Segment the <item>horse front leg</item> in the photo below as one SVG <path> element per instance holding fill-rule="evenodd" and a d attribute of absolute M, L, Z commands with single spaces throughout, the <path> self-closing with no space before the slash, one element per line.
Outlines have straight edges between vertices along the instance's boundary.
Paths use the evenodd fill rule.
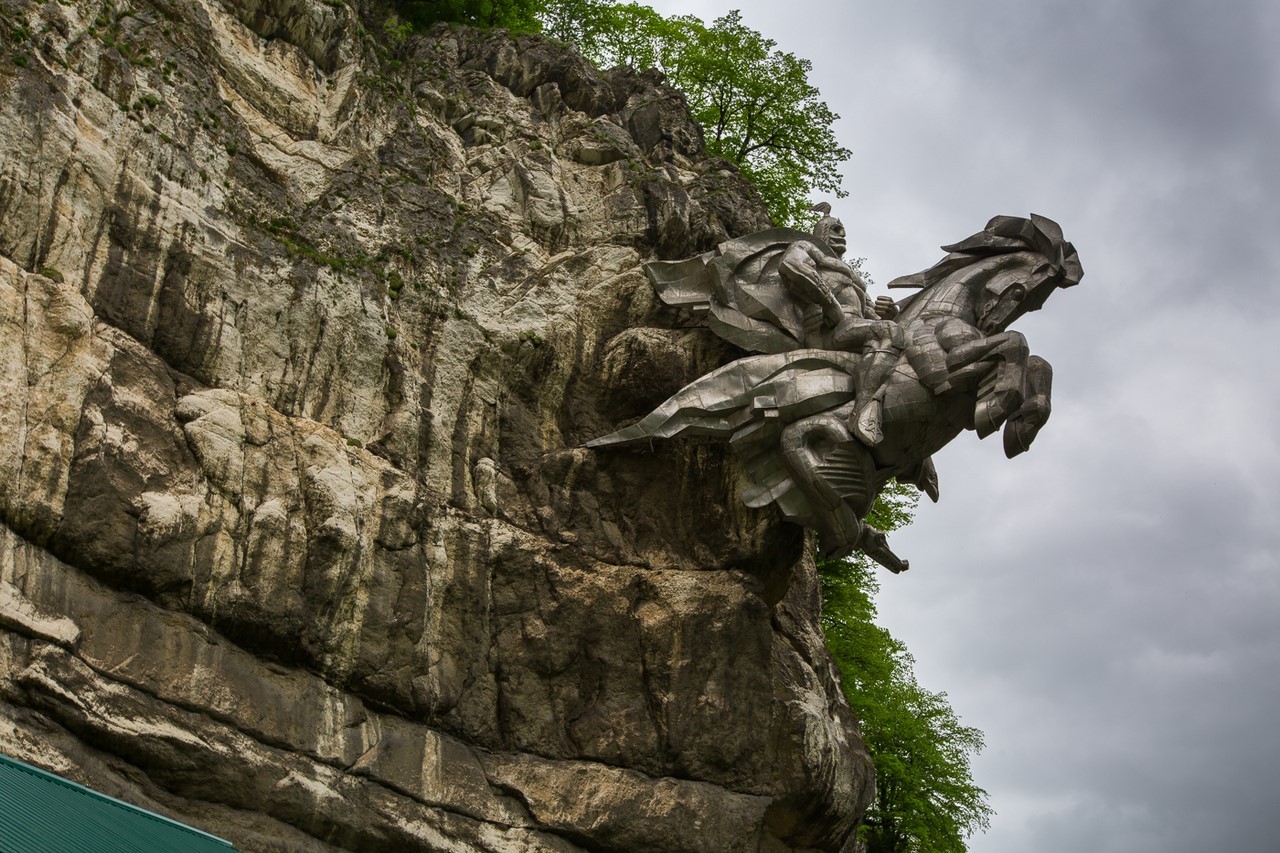
<path fill-rule="evenodd" d="M 1049 363 L 1041 357 L 1032 355 L 1028 359 L 1025 373 L 1024 400 L 1023 405 L 1008 418 L 1003 435 L 1004 450 L 1008 458 L 1012 458 L 1029 449 L 1033 440 L 1050 416 L 1051 402 L 1052 369 Z"/>
<path fill-rule="evenodd" d="M 954 387 L 977 384 L 973 427 L 981 439 L 993 433 L 1016 411 L 1023 405 L 1029 350 L 1024 335 L 1012 331 L 1001 333 L 957 347 L 948 353 L 947 363 L 952 372 L 950 379 Z"/>

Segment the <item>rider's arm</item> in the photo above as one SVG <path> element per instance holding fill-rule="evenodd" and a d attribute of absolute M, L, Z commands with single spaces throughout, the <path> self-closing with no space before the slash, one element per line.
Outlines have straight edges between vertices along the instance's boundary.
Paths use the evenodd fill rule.
<path fill-rule="evenodd" d="M 899 308 L 895 300 L 888 296 L 880 296 L 875 300 L 874 307 L 875 312 L 879 318 L 889 320 L 895 319 L 899 313 Z"/>
<path fill-rule="evenodd" d="M 845 310 L 832 292 L 823 282 L 820 275 L 816 247 L 803 241 L 797 241 L 786 250 L 780 263 L 779 271 L 791 291 L 806 302 L 820 306 L 827 321 L 834 325 L 840 323 L 846 316 Z"/>
<path fill-rule="evenodd" d="M 900 349 L 905 346 L 905 331 L 895 320 L 870 319 L 851 314 L 833 331 L 832 342 L 836 348 L 849 350 L 860 349 L 872 341 L 878 341 L 882 346 Z"/>

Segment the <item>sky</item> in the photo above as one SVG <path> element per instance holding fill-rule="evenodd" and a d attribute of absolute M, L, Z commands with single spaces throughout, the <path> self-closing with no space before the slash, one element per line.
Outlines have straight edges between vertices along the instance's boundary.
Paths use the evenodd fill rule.
<path fill-rule="evenodd" d="M 810 78 L 840 118 L 835 132 L 854 155 L 842 170 L 848 198 L 830 200 L 848 229 L 850 250 L 881 284 L 940 260 L 939 246 L 976 233 L 992 215 L 1038 213 L 1058 221 L 1079 252 L 1085 279 L 1015 325 L 1054 367 L 1053 416 L 1028 454 L 1006 461 L 999 440 L 966 433 L 937 455 L 942 501 L 922 504 L 914 524 L 890 539 L 912 570 L 882 579 L 880 622 L 909 646 L 922 685 L 948 694 L 956 713 L 987 736 L 972 771 L 997 811 L 989 831 L 970 840 L 973 853 L 1271 853 L 1280 848 L 1274 823 L 1280 796 L 1280 365 L 1280 4 L 1271 0 L 1071 0 L 917 0 L 785 3 L 656 0 L 655 9 L 712 19 L 738 7 L 745 23 L 814 65 Z"/>

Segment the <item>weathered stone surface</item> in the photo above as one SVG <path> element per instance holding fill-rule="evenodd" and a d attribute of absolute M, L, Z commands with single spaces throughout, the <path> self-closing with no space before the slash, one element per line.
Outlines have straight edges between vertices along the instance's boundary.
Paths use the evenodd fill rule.
<path fill-rule="evenodd" d="M 231 838 L 245 850 L 838 850 L 870 795 L 870 769 L 817 629 L 816 581 L 798 529 L 736 500 L 742 475 L 721 447 L 690 442 L 645 453 L 596 454 L 580 445 L 650 410 L 673 390 L 733 356 L 692 318 L 658 303 L 640 269 L 647 260 L 688 255 L 768 224 L 753 190 L 725 163 L 707 158 L 681 98 L 650 75 L 601 71 L 542 39 L 444 28 L 389 46 L 373 10 L 309 0 L 142 2 L 114 13 L 95 4 L 6 1 L 0 11 L 5 54 L 26 58 L 0 67 L 0 608 L 0 750 Z"/>

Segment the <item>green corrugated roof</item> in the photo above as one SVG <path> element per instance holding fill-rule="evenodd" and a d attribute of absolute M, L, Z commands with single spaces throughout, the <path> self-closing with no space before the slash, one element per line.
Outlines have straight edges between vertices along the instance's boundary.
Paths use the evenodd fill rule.
<path fill-rule="evenodd" d="M 4 853 L 133 853 L 231 853 L 236 849 L 225 840 L 105 795 L 22 762 L 0 755 L 0 850 Z"/>

